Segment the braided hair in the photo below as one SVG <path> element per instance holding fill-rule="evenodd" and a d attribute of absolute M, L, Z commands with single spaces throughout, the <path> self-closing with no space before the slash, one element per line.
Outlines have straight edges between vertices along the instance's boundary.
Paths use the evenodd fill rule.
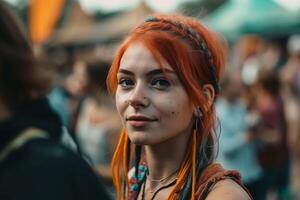
<path fill-rule="evenodd" d="M 202 118 L 195 121 L 195 127 L 190 142 L 189 148 L 181 165 L 176 183 L 173 190 L 167 199 L 181 199 L 183 200 L 195 198 L 195 187 L 203 169 L 213 162 L 215 154 L 214 150 L 215 138 L 214 132 L 215 120 L 215 113 L 214 106 L 208 105 L 201 89 L 206 84 L 212 85 L 216 95 L 220 92 L 218 83 L 222 74 L 225 58 L 224 46 L 217 34 L 209 30 L 197 20 L 179 15 L 156 15 L 148 18 L 131 32 L 122 44 L 112 64 L 107 81 L 110 92 L 114 94 L 117 87 L 117 74 L 122 56 L 129 46 L 136 42 L 141 42 L 145 47 L 149 49 L 159 66 L 164 70 L 161 62 L 162 58 L 172 67 L 180 80 L 186 91 L 192 104 L 198 106 L 203 114 Z M 129 164 L 132 160 L 137 170 L 141 157 L 141 147 L 129 148 L 129 139 L 125 130 L 123 130 L 112 161 L 112 167 L 113 177 L 117 192 L 118 199 L 128 199 L 129 184 L 128 181 L 128 172 Z M 131 150 L 135 151 L 135 160 L 131 159 L 130 152 Z M 125 185 L 122 193 L 121 184 L 123 178 Z"/>

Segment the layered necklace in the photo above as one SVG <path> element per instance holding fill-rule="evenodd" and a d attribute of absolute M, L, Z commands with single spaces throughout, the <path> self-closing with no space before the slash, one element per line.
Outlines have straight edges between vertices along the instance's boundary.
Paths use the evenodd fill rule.
<path fill-rule="evenodd" d="M 148 178 L 149 182 L 154 183 L 152 182 L 156 183 L 156 186 L 150 190 L 151 198 L 151 200 L 154 200 L 155 196 L 162 190 L 168 188 L 172 186 L 176 183 L 177 179 L 177 175 L 179 170 L 178 168 L 177 170 L 173 172 L 169 175 L 160 179 L 153 179 L 148 177 L 148 175 L 146 176 L 145 177 L 142 189 L 142 200 L 145 200 L 145 195 L 146 191 L 145 191 L 147 180 Z"/>

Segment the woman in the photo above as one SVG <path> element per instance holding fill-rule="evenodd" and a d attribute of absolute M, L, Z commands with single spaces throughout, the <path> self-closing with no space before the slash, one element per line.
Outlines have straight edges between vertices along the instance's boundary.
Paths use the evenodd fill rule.
<path fill-rule="evenodd" d="M 59 117 L 51 108 L 45 96 L 49 82 L 36 64 L 31 46 L 18 25 L 15 18 L 3 2 L 0 2 L 0 199 L 7 199 L 16 200 L 21 199 L 30 200 L 51 199 L 62 200 L 87 199 L 92 200 L 109 198 L 91 167 L 72 151 L 59 143 L 63 138 L 63 134 L 62 123 Z"/>
<path fill-rule="evenodd" d="M 225 171 L 220 165 L 212 164 L 215 156 L 214 148 L 215 140 L 213 129 L 215 125 L 214 102 L 219 91 L 218 83 L 224 62 L 224 56 L 223 47 L 215 34 L 208 30 L 197 21 L 186 17 L 178 16 L 157 15 L 149 18 L 131 32 L 118 51 L 108 76 L 108 85 L 110 90 L 115 97 L 117 108 L 124 126 L 112 162 L 113 177 L 119 199 L 240 199 L 250 199 L 250 197 L 242 187 L 238 173 L 234 171 Z M 134 167 L 130 174 L 128 172 L 133 162 Z M 135 156 L 134 161 L 132 158 L 133 151 Z"/>

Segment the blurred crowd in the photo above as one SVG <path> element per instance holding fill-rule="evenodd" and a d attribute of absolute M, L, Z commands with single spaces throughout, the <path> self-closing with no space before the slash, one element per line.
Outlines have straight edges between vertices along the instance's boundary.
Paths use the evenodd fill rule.
<path fill-rule="evenodd" d="M 245 184 L 253 195 L 254 199 L 298 199 L 299 183 L 299 161 L 300 145 L 299 122 L 300 60 L 300 35 L 294 35 L 286 39 L 267 39 L 252 35 L 243 37 L 231 47 L 227 70 L 222 85 L 222 91 L 217 103 L 217 115 L 219 122 L 218 130 L 220 131 L 218 161 L 222 163 L 225 167 L 240 170 Z"/>
<path fill-rule="evenodd" d="M 115 110 L 112 97 L 107 93 L 106 84 L 106 77 L 110 66 L 109 62 L 101 60 L 89 60 L 74 58 L 75 60 L 64 66 L 61 66 L 57 71 L 53 89 L 49 92 L 48 97 L 50 104 L 57 112 L 60 116 L 64 125 L 68 130 L 78 147 L 79 153 L 93 166 L 95 170 L 102 178 L 106 184 L 108 191 L 114 196 L 111 173 L 110 164 L 112 156 L 120 130 L 121 125 L 117 114 Z"/>

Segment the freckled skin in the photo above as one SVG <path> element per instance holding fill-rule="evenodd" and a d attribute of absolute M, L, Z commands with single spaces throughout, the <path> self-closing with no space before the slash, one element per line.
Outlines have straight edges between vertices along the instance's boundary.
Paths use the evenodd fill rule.
<path fill-rule="evenodd" d="M 154 70 L 160 69 L 159 65 L 153 57 L 149 50 L 139 43 L 133 43 L 125 52 L 120 63 L 120 69 L 130 71 L 133 75 L 126 75 L 121 74 L 119 69 L 118 77 L 118 81 L 123 80 L 124 77 L 130 80 L 130 89 L 125 89 L 119 84 L 116 91 L 116 105 L 124 126 L 131 141 L 136 144 L 151 145 L 158 144 L 177 137 L 190 137 L 187 133 L 191 132 L 193 109 L 187 94 L 183 86 L 172 68 L 162 59 L 163 67 L 174 72 L 170 74 L 171 81 L 170 86 L 163 90 L 153 87 L 152 81 L 158 78 L 166 76 L 162 74 L 152 77 L 148 77 L 147 73 Z M 125 120 L 130 116 L 140 114 L 156 120 L 155 122 L 150 123 L 143 127 L 133 127 Z M 133 101 L 141 104 L 142 105 L 136 108 L 128 103 Z"/>

